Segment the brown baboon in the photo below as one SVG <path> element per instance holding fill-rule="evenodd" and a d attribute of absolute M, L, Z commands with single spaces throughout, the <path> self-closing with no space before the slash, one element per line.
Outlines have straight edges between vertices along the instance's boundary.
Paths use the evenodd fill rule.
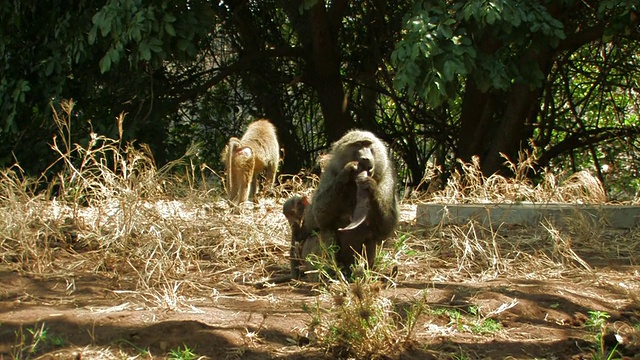
<path fill-rule="evenodd" d="M 255 195 L 258 190 L 258 175 L 264 171 L 268 187 L 274 185 L 279 162 L 279 147 L 275 127 L 267 120 L 262 119 L 252 122 L 248 127 L 241 139 L 234 137 L 230 138 L 221 155 L 226 171 L 226 186 L 230 200 L 237 204 L 251 199 L 255 201 Z"/>
<path fill-rule="evenodd" d="M 307 256 L 312 253 L 320 255 L 320 250 L 318 237 L 303 233 L 303 225 L 304 214 L 310 202 L 306 196 L 300 196 L 296 195 L 288 199 L 283 205 L 283 213 L 289 222 L 291 229 L 290 260 L 290 274 L 284 276 L 273 278 L 254 284 L 257 287 L 261 288 L 267 283 L 277 284 L 301 278 L 301 268 L 308 269 L 309 267 L 305 260 Z"/>
<path fill-rule="evenodd" d="M 301 275 L 300 270 L 307 256 L 311 253 L 317 253 L 318 243 L 318 237 L 304 232 L 303 224 L 304 214 L 310 203 L 306 196 L 293 196 L 286 201 L 283 206 L 283 213 L 289 222 L 291 228 L 290 261 L 291 277 L 294 279 L 300 279 Z"/>
<path fill-rule="evenodd" d="M 332 145 L 330 158 L 320 178 L 319 184 L 305 213 L 301 237 L 307 237 L 316 231 L 324 245 L 337 244 L 339 248 L 336 254 L 336 261 L 346 272 L 355 261 L 355 253 L 364 255 L 371 269 L 377 248 L 385 238 L 391 235 L 398 221 L 398 214 L 396 192 L 396 175 L 385 144 L 371 132 L 353 129 Z"/>
<path fill-rule="evenodd" d="M 292 197 L 285 201 L 283 205 L 283 213 L 288 221 L 291 227 L 299 230 L 301 226 L 303 219 L 304 213 L 306 209 L 310 203 L 308 197 L 304 196 L 297 195 Z M 294 233 L 292 230 L 292 234 Z"/>

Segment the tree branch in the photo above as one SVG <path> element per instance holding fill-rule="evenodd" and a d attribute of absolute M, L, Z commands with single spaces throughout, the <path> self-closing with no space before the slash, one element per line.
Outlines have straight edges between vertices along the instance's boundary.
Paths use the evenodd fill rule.
<path fill-rule="evenodd" d="M 638 136 L 640 133 L 640 128 L 636 127 L 626 127 L 622 128 L 600 128 L 588 130 L 572 134 L 542 154 L 537 162 L 540 167 L 546 167 L 551 160 L 561 155 L 573 150 L 582 149 L 592 145 L 616 138 Z"/>

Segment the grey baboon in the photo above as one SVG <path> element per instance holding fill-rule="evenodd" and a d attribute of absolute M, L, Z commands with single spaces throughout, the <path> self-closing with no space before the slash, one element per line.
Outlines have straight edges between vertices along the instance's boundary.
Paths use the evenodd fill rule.
<path fill-rule="evenodd" d="M 226 186 L 228 194 L 230 200 L 236 203 L 241 203 L 251 199 L 255 201 L 255 195 L 258 190 L 258 175 L 264 171 L 268 187 L 272 186 L 275 180 L 279 162 L 279 146 L 275 128 L 268 120 L 262 119 L 254 121 L 250 124 L 241 139 L 234 137 L 230 138 L 221 155 L 226 171 Z"/>
<path fill-rule="evenodd" d="M 369 268 L 373 266 L 376 249 L 382 241 L 391 235 L 398 221 L 398 214 L 396 192 L 396 176 L 394 168 L 389 158 L 387 146 L 371 132 L 353 129 L 332 145 L 330 157 L 320 178 L 319 184 L 305 213 L 300 237 L 308 237 L 316 231 L 325 247 L 331 244 L 337 244 L 339 249 L 336 254 L 336 261 L 344 270 L 349 271 L 349 267 L 354 263 L 356 254 L 361 254 L 366 257 Z"/>

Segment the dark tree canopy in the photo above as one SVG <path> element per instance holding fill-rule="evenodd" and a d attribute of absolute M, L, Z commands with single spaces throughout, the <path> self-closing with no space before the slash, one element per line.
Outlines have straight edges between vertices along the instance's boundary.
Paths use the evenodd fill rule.
<path fill-rule="evenodd" d="M 57 7 L 36 0 L 14 1 L 1 8 L 0 51 L 1 164 L 10 165 L 16 156 L 25 169 L 37 174 L 45 168 L 55 127 L 50 118 L 50 105 L 71 97 L 77 103 L 73 131 L 77 141 L 86 141 L 91 130 L 111 136 L 119 136 L 115 117 L 126 112 L 124 138 L 149 144 L 159 164 L 180 156 L 191 142 L 202 142 L 202 156 L 213 167 L 219 167 L 218 154 L 229 136 L 240 134 L 250 119 L 268 116 L 277 127 L 285 156 L 282 171 L 291 173 L 314 164 L 317 154 L 352 127 L 371 130 L 391 145 L 403 183 L 416 185 L 423 179 L 427 166 L 440 165 L 446 173 L 455 169 L 457 157 L 466 162 L 479 155 L 483 173 L 508 173 L 504 157 L 516 161 L 521 150 L 536 155 L 538 167 L 568 172 L 590 167 L 604 180 L 626 184 L 628 194 L 637 185 L 638 109 L 639 44 L 638 9 L 634 1 L 523 0 L 463 1 L 306 0 L 228 1 L 110 0 L 102 3 L 74 0 Z M 600 171 L 603 164 L 622 170 L 615 176 Z"/>
<path fill-rule="evenodd" d="M 413 10 L 405 26 L 407 34 L 400 42 L 393 56 L 398 68 L 396 82 L 398 86 L 405 87 L 430 101 L 432 106 L 439 106 L 444 102 L 460 99 L 459 131 L 455 155 L 463 161 L 470 161 L 475 154 L 481 158 L 483 172 L 488 175 L 503 170 L 504 155 L 515 161 L 518 152 L 536 146 L 542 150 L 551 144 L 538 131 L 545 133 L 554 132 L 556 125 L 565 126 L 572 121 L 561 121 L 557 113 L 544 113 L 546 109 L 541 106 L 545 98 L 557 99 L 558 90 L 576 79 L 556 77 L 558 71 L 566 70 L 577 57 L 586 55 L 585 47 L 617 47 L 623 51 L 630 43 L 638 40 L 638 23 L 637 14 L 628 1 L 491 1 L 445 2 L 423 2 Z M 579 135 L 582 139 L 564 150 L 571 150 L 588 146 L 592 137 Z M 595 53 L 589 61 L 605 63 Z M 541 166 L 549 165 L 547 157 L 542 156 Z M 546 124 L 539 123 L 542 116 L 551 121 Z M 628 83 L 624 86 L 633 88 L 638 84 Z M 556 148 L 551 150 L 561 155 Z"/>

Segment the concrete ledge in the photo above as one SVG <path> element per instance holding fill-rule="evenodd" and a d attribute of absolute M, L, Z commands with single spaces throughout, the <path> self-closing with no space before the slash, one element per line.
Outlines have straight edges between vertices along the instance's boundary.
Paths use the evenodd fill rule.
<path fill-rule="evenodd" d="M 640 223 L 640 206 L 596 205 L 515 203 L 513 204 L 418 204 L 416 214 L 417 224 L 424 226 L 434 226 L 440 224 L 456 224 L 460 225 L 468 223 L 472 219 L 484 224 L 514 224 L 528 226 L 536 226 L 546 219 L 561 226 L 570 218 L 576 218 L 580 216 L 590 220 L 594 224 L 601 224 L 613 228 L 634 228 Z"/>

